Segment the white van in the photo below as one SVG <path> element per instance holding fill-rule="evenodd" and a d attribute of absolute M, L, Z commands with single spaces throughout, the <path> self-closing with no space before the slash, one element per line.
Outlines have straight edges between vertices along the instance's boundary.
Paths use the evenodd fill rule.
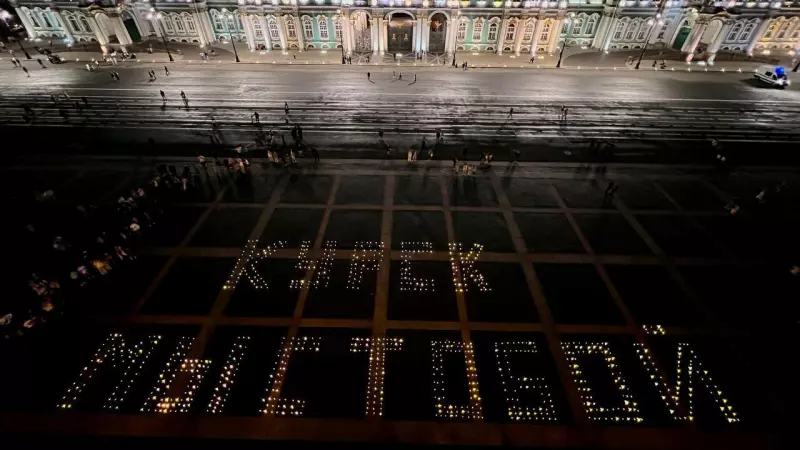
<path fill-rule="evenodd" d="M 790 81 L 786 74 L 785 68 L 781 66 L 776 66 L 762 65 L 757 68 L 754 74 L 755 78 L 772 86 L 779 87 L 786 87 L 790 85 Z"/>

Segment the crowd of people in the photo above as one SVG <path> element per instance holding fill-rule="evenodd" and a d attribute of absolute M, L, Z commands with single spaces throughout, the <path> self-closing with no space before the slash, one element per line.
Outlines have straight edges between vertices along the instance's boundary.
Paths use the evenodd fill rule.
<path fill-rule="evenodd" d="M 132 188 L 111 202 L 97 205 L 65 205 L 58 201 L 58 193 L 50 190 L 39 193 L 22 205 L 25 220 L 18 224 L 23 228 L 13 244 L 20 249 L 15 269 L 17 273 L 28 277 L 27 290 L 15 292 L 0 303 L 0 335 L 7 340 L 33 334 L 45 323 L 60 316 L 70 308 L 69 302 L 80 302 L 84 292 L 116 271 L 131 269 L 124 267 L 136 259 L 143 236 L 156 224 L 163 213 L 162 206 L 167 198 L 173 198 L 191 187 L 187 175 L 161 168 L 146 186 Z"/>

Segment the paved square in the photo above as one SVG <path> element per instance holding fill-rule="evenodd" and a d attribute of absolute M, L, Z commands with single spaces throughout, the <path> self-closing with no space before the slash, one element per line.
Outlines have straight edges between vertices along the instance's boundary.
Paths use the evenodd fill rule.
<path fill-rule="evenodd" d="M 728 433 L 759 428 L 787 409 L 794 378 L 773 368 L 792 354 L 786 344 L 796 342 L 798 278 L 788 271 L 799 246 L 794 192 L 773 203 L 758 203 L 752 191 L 786 174 L 747 176 L 741 184 L 687 168 L 671 173 L 622 166 L 608 172 L 621 186 L 613 200 L 603 195 L 607 180 L 566 167 L 523 165 L 502 174 L 491 170 L 472 177 L 455 177 L 446 164 L 411 167 L 388 160 L 351 168 L 324 160 L 317 168 L 282 170 L 253 162 L 249 173 L 231 175 L 219 168 L 194 176 L 185 193 L 178 188 L 159 201 L 164 211 L 144 233 L 137 260 L 123 263 L 85 287 L 69 284 L 69 303 L 19 347 L 14 337 L 0 341 L 3 362 L 20 370 L 0 371 L 0 383 L 9 387 L 0 408 L 6 423 L 25 423 L 20 411 L 75 430 L 106 419 L 109 430 L 142 420 L 138 433 L 154 433 L 163 415 L 150 413 L 169 396 L 180 400 L 174 408 L 191 413 L 187 421 L 206 420 L 203 430 L 251 436 L 246 416 L 258 421 L 259 436 L 292 440 L 314 433 L 359 433 L 390 429 L 409 442 L 426 443 L 429 435 L 448 443 L 469 443 L 476 433 L 501 440 L 546 435 L 558 443 L 589 430 L 594 435 L 613 433 L 632 444 L 692 428 L 692 433 Z M 2 194 L 36 197 L 27 190 L 57 185 L 56 199 L 11 215 L 13 274 L 23 280 L 37 260 L 59 261 L 66 256 L 52 247 L 50 236 L 60 235 L 71 244 L 90 234 L 95 216 L 81 214 L 75 206 L 83 198 L 114 209 L 113 192 L 123 192 L 143 179 L 138 171 L 89 169 L 83 174 L 67 168 L 50 178 L 37 171 L 21 171 L 22 180 Z M 723 209 L 726 198 L 741 198 L 742 212 L 732 216 Z M 13 297 L 31 295 L 24 284 L 11 290 Z M 49 238 L 41 245 L 26 226 Z M 94 414 L 62 414 L 62 408 Z M 384 243 L 365 249 L 361 242 Z"/>

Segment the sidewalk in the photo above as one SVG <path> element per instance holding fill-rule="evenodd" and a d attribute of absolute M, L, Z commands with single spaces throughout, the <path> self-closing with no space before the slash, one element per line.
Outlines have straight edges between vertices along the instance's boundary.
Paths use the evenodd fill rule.
<path fill-rule="evenodd" d="M 284 52 L 279 50 L 249 50 L 244 43 L 237 44 L 235 54 L 232 44 L 214 43 L 213 48 L 216 54 L 203 61 L 201 54 L 201 49 L 197 44 L 177 43 L 167 43 L 174 63 L 193 64 L 235 64 L 236 53 L 241 64 L 295 65 L 317 65 L 343 66 L 341 49 L 317 50 Z M 653 65 L 665 60 L 669 71 L 748 72 L 768 62 L 743 59 L 741 55 L 720 54 L 715 63 L 709 65 L 704 61 L 685 62 L 680 52 L 669 49 L 649 49 L 642 60 L 639 70 L 655 70 Z M 552 54 L 540 53 L 535 61 L 530 60 L 530 54 L 523 54 L 517 57 L 512 52 L 502 54 L 459 51 L 455 56 L 457 67 L 466 61 L 472 69 L 556 69 L 559 53 Z M 641 50 L 628 50 L 605 53 L 594 50 L 568 47 L 563 54 L 561 68 L 580 70 L 634 70 L 635 64 L 625 64 L 630 56 L 635 62 L 639 57 Z M 353 53 L 348 66 L 400 66 L 452 70 L 452 56 L 427 54 L 422 60 L 416 59 L 413 53 L 396 56 L 392 54 L 376 55 L 369 53 Z M 116 60 L 123 66 L 142 63 L 159 64 L 169 63 L 169 57 L 162 42 L 152 40 L 138 43 L 133 51 L 138 59 Z M 97 44 L 82 44 L 73 48 L 55 45 L 49 49 L 64 58 L 67 62 L 84 64 L 93 60 L 102 60 L 103 56 Z M 774 58 L 791 70 L 791 57 Z M 28 48 L 33 61 L 38 58 L 46 61 L 46 56 Z M 23 53 L 15 49 L 16 56 L 25 62 Z M 154 53 L 146 52 L 151 45 Z"/>

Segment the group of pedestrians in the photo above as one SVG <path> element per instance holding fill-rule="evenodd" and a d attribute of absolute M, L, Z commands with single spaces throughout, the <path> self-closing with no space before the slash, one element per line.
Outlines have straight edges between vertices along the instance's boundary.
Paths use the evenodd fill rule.
<path fill-rule="evenodd" d="M 108 277 L 119 270 L 135 270 L 127 266 L 135 260 L 144 233 L 158 222 L 162 213 L 162 200 L 166 197 L 176 195 L 169 191 L 180 191 L 181 184 L 176 177 L 165 177 L 161 174 L 153 177 L 148 185 L 135 187 L 120 195 L 112 203 L 97 205 L 78 205 L 68 209 L 59 203 L 57 191 L 47 190 L 32 196 L 27 207 L 28 213 L 24 228 L 16 236 L 19 247 L 26 249 L 15 264 L 20 271 L 28 274 L 28 290 L 12 296 L 0 304 L 0 335 L 7 339 L 22 337 L 38 330 L 43 323 L 61 317 L 69 302 L 85 301 L 95 285 L 109 282 Z M 104 301 L 114 302 L 115 298 L 111 297 Z"/>

